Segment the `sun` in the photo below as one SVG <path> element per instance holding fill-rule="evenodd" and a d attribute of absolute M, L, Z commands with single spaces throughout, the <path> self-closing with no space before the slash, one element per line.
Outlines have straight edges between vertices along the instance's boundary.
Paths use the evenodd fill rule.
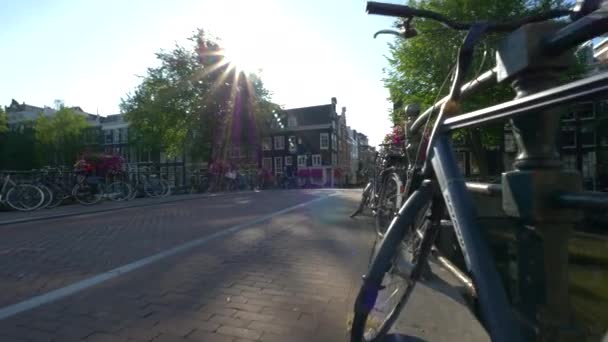
<path fill-rule="evenodd" d="M 252 42 L 245 39 L 230 39 L 230 36 L 227 40 L 222 40 L 223 54 L 228 64 L 235 68 L 236 70 L 241 71 L 247 74 L 253 73 L 258 75 L 264 68 L 264 64 L 263 51 Z"/>

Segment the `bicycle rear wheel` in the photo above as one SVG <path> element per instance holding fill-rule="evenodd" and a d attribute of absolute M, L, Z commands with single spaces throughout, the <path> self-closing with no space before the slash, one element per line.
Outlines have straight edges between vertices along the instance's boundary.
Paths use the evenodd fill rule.
<path fill-rule="evenodd" d="M 7 204 L 12 208 L 19 211 L 30 211 L 35 210 L 41 206 L 44 202 L 44 195 L 43 191 L 39 188 L 33 185 L 29 184 L 17 184 L 17 185 L 8 190 L 6 197 Z"/>
<path fill-rule="evenodd" d="M 401 184 L 399 177 L 396 173 L 392 173 L 386 177 L 381 188 L 375 217 L 375 225 L 377 234 L 381 236 L 386 232 L 386 230 L 392 221 L 395 215 L 400 208 L 402 203 Z"/>

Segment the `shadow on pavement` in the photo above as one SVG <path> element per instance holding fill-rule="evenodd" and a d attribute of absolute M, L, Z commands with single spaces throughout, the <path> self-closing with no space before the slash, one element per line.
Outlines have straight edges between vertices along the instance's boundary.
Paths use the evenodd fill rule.
<path fill-rule="evenodd" d="M 389 334 L 384 338 L 383 337 L 382 342 L 425 342 L 426 340 L 413 336 L 400 334 Z"/>

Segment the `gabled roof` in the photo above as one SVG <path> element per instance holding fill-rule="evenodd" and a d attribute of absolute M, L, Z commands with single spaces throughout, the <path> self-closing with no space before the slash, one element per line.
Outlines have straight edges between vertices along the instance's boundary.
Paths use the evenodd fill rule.
<path fill-rule="evenodd" d="M 7 107 L 5 107 L 7 112 L 37 112 L 42 111 L 46 108 L 34 106 L 24 103 L 20 104 L 14 99 L 12 99 L 11 104 Z"/>
<path fill-rule="evenodd" d="M 332 118 L 335 112 L 334 110 L 334 106 L 330 104 L 324 105 L 289 109 L 285 110 L 285 112 L 288 116 L 292 115 L 296 117 L 297 123 L 299 126 L 304 125 L 314 125 L 327 124 L 331 123 Z"/>

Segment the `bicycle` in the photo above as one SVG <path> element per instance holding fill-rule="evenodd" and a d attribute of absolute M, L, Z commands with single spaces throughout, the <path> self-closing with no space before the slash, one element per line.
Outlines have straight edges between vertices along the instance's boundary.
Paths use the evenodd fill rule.
<path fill-rule="evenodd" d="M 143 168 L 135 176 L 135 181 L 129 182 L 131 189 L 128 199 L 131 200 L 135 199 L 138 195 L 143 194 L 141 195 L 156 198 L 161 198 L 169 196 L 171 192 L 171 188 L 169 182 L 155 174 L 150 174 L 147 168 Z M 133 174 L 133 170 L 131 170 Z"/>
<path fill-rule="evenodd" d="M 382 182 L 379 190 L 374 212 L 376 233 L 379 237 L 383 236 L 390 223 L 393 219 L 400 207 L 403 199 L 403 187 L 408 161 L 402 147 L 398 145 L 390 144 L 386 144 L 383 151 L 382 162 L 382 170 L 379 175 L 379 180 Z"/>
<path fill-rule="evenodd" d="M 4 178 L 0 192 L 0 204 L 4 203 L 16 210 L 21 211 L 32 211 L 37 209 L 44 203 L 45 197 L 43 191 L 35 185 L 22 183 L 15 183 L 11 178 L 11 174 L 7 174 L 2 178 Z"/>
<path fill-rule="evenodd" d="M 405 201 L 384 235 L 355 301 L 350 338 L 352 342 L 379 341 L 387 334 L 407 302 L 417 282 L 421 279 L 424 263 L 431 255 L 434 241 L 444 223 L 445 213 L 449 214 L 450 224 L 456 233 L 467 267 L 463 282 L 475 297 L 474 311 L 493 341 L 518 341 L 575 339 L 565 299 L 568 295 L 567 250 L 567 233 L 578 215 L 574 207 L 593 203 L 580 193 L 581 183 L 579 174 L 561 170 L 555 147 L 559 119 L 555 108 L 608 92 L 608 74 L 601 74 L 555 87 L 555 77 L 567 63 L 557 57 L 575 46 L 608 31 L 608 8 L 595 1 L 580 1 L 574 9 L 552 10 L 515 21 L 502 23 L 482 22 L 462 23 L 451 20 L 438 13 L 392 4 L 367 2 L 367 13 L 406 18 L 403 32 L 384 30 L 378 33 L 389 33 L 408 38 L 415 36 L 409 24 L 415 17 L 437 20 L 449 28 L 468 31 L 458 53 L 449 95 L 437 102 L 418 117 L 412 126 L 412 132 L 418 132 L 423 125 L 430 135 L 426 144 L 421 144 L 426 157 L 421 167 L 409 170 L 404 195 Z M 447 135 L 454 130 L 508 118 L 513 124 L 520 152 L 515 163 L 516 170 L 504 173 L 502 178 L 504 211 L 527 226 L 534 226 L 543 237 L 545 269 L 542 275 L 527 272 L 523 266 L 520 288 L 526 290 L 526 281 L 543 277 L 544 294 L 533 299 L 538 302 L 512 306 L 479 225 L 469 191 L 494 192 L 490 185 L 476 189 L 467 186 L 461 174 Z M 524 61 L 499 49 L 499 66 L 464 84 L 464 75 L 470 69 L 474 48 L 484 34 L 494 32 L 516 32 L 507 38 L 510 49 L 518 50 L 516 44 L 527 53 Z M 514 100 L 472 112 L 458 115 L 460 101 L 478 89 L 506 80 L 518 80 L 515 84 L 519 96 Z M 409 236 L 418 236 L 411 262 L 404 261 L 401 255 L 403 241 Z M 566 25 L 551 24 L 549 20 L 570 15 L 572 21 Z M 535 203 L 549 202 L 529 210 L 531 193 Z M 433 124 L 428 124 L 434 112 L 438 113 Z M 595 203 L 596 207 L 606 208 L 606 198 L 603 205 Z M 525 239 L 521 245 L 530 248 Z M 529 115 L 538 110 L 536 118 Z M 524 226 L 521 234 L 528 234 Z"/>
<path fill-rule="evenodd" d="M 359 206 L 358 205 L 357 209 L 350 215 L 351 219 L 364 212 L 366 208 L 370 209 L 373 215 L 374 214 L 378 197 L 378 194 L 380 191 L 381 182 L 379 182 L 378 177 L 379 172 L 378 171 L 380 167 L 378 164 L 379 160 L 379 153 L 375 152 L 373 161 L 373 165 L 370 177 L 368 182 L 364 188 Z"/>

